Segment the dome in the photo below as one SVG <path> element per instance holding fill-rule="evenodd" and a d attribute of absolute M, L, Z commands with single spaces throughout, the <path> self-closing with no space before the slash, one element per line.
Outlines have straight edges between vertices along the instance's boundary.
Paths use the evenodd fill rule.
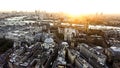
<path fill-rule="evenodd" d="M 62 42 L 62 45 L 68 45 L 68 43 L 66 42 Z"/>
<path fill-rule="evenodd" d="M 54 42 L 55 41 L 51 38 L 46 38 L 44 42 L 45 43 L 46 43 L 50 44 Z"/>

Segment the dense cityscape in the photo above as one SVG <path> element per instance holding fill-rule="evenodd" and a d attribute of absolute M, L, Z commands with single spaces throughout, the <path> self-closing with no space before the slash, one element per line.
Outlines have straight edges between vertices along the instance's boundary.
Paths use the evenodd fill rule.
<path fill-rule="evenodd" d="M 81 17 L 79 21 L 79 17 L 73 18 L 64 14 L 65 13 L 50 13 L 42 11 L 28 12 L 18 12 L 14 11 L 12 12 L 1 12 L 0 15 L 0 68 L 120 68 L 120 16 L 112 15 L 105 15 L 102 13 L 97 13 L 93 15 L 91 15 L 91 17 L 86 15 Z"/>

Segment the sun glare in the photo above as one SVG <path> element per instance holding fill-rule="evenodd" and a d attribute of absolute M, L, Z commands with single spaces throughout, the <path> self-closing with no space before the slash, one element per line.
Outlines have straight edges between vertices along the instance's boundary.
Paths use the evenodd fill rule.
<path fill-rule="evenodd" d="M 120 6 L 119 2 L 120 4 L 120 1 L 118 0 L 0 0 L 0 8 L 1 12 L 3 9 L 3 11 L 5 10 L 9 11 L 13 10 L 22 11 L 27 11 L 25 10 L 29 11 L 40 10 L 44 10 L 48 12 L 64 12 L 70 14 L 72 16 L 78 16 L 82 14 L 86 14 L 99 12 L 108 13 L 120 13 L 120 9 L 117 8 Z"/>

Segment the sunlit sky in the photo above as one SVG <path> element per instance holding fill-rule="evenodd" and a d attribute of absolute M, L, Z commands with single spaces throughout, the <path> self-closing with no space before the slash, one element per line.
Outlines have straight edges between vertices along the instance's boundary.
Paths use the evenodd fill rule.
<path fill-rule="evenodd" d="M 120 13 L 120 0 L 0 0 L 0 10 L 3 11 L 10 11 L 14 10 L 21 11 L 27 11 L 25 10 L 30 11 L 39 10 L 43 10 L 51 12 L 64 12 L 74 14 L 78 14 L 93 13 L 99 12 L 108 13 Z"/>

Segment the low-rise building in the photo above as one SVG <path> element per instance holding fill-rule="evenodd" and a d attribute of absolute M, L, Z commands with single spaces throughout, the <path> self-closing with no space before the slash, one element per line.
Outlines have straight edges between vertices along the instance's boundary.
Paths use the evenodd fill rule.
<path fill-rule="evenodd" d="M 107 54 L 108 60 L 109 61 L 120 61 L 120 57 L 119 59 L 120 53 L 120 47 L 112 46 L 109 48 L 108 47 L 105 51 L 106 56 Z"/>
<path fill-rule="evenodd" d="M 80 43 L 82 44 L 79 44 L 80 49 L 80 53 L 84 56 L 85 56 L 85 59 L 86 57 L 91 64 L 92 65 L 95 67 L 99 68 L 100 67 L 101 68 L 102 67 L 106 68 L 106 61 L 107 57 L 103 54 L 95 49 L 84 43 Z M 97 63 L 96 64 L 96 65 L 93 64 Z"/>

